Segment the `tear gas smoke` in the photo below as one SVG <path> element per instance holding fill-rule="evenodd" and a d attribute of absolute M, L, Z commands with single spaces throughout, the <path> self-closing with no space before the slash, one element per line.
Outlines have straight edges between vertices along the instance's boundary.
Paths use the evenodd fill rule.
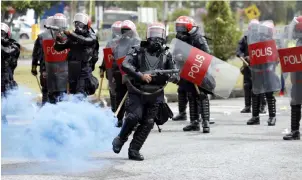
<path fill-rule="evenodd" d="M 2 125 L 2 158 L 24 158 L 34 160 L 54 160 L 60 163 L 60 170 L 64 165 L 69 166 L 76 161 L 87 162 L 92 153 L 111 149 L 111 143 L 113 139 L 117 134 L 119 129 L 115 128 L 116 119 L 109 108 L 103 108 L 85 101 L 79 101 L 77 97 L 73 96 L 69 96 L 69 101 L 61 102 L 55 105 L 47 103 L 40 109 L 33 100 L 36 95 L 25 95 L 26 89 L 20 88 L 10 92 L 6 98 L 2 98 L 2 115 L 7 115 L 8 125 Z M 8 117 L 13 114 L 18 119 L 12 120 Z"/>

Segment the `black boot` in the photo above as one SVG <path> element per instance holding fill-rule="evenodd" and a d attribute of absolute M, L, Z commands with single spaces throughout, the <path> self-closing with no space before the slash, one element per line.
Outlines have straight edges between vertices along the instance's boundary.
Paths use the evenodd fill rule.
<path fill-rule="evenodd" d="M 139 161 L 145 160 L 144 159 L 143 155 L 140 154 L 140 150 L 146 140 L 152 129 L 154 125 L 154 121 L 152 120 L 146 120 L 148 121 L 144 124 L 140 124 L 135 132 L 133 136 L 133 140 L 131 141 L 130 146 L 128 150 L 128 155 L 129 159 Z"/>
<path fill-rule="evenodd" d="M 114 112 L 115 114 L 116 108 L 116 97 L 114 94 L 113 96 L 111 92 L 110 94 L 110 100 L 112 112 Z"/>
<path fill-rule="evenodd" d="M 241 111 L 241 113 L 251 113 L 251 102 L 252 96 L 251 87 L 249 83 L 244 83 L 244 94 L 245 106 Z"/>
<path fill-rule="evenodd" d="M 209 133 L 210 131 L 210 122 L 209 124 L 210 116 L 210 107 L 209 100 L 210 99 L 206 98 L 201 101 L 201 113 L 202 121 L 203 133 Z"/>
<path fill-rule="evenodd" d="M 113 147 L 113 151 L 116 153 L 119 153 L 121 151 L 122 147 L 126 141 L 127 141 L 129 136 L 132 132 L 134 128 L 137 123 L 137 121 L 128 117 L 126 117 L 120 132 L 118 136 L 114 139 L 112 143 Z"/>
<path fill-rule="evenodd" d="M 300 132 L 298 131 L 291 131 L 290 133 L 285 135 L 283 138 L 283 140 L 300 140 Z"/>
<path fill-rule="evenodd" d="M 291 133 L 288 134 L 283 137 L 284 140 L 300 140 L 300 134 L 299 130 L 300 126 L 301 112 L 301 105 L 291 105 Z"/>
<path fill-rule="evenodd" d="M 195 120 L 197 121 L 191 121 L 189 125 L 185 126 L 183 129 L 183 131 L 200 131 L 200 125 L 199 121 Z"/>
<path fill-rule="evenodd" d="M 190 120 L 190 124 L 184 127 L 183 130 L 184 131 L 200 131 L 200 125 L 199 120 L 198 107 L 199 109 L 196 96 L 195 97 L 193 93 L 188 93 L 189 104 Z"/>
<path fill-rule="evenodd" d="M 120 126 L 121 128 L 123 124 L 123 120 L 118 120 L 117 125 L 116 123 L 116 127 L 120 128 Z"/>
<path fill-rule="evenodd" d="M 252 100 L 252 118 L 247 121 L 247 125 L 259 125 L 260 123 L 259 111 L 260 109 L 259 110 L 260 106 L 260 99 L 259 95 L 254 95 L 253 93 Z"/>
<path fill-rule="evenodd" d="M 187 97 L 187 93 L 183 92 L 178 92 L 178 102 L 179 114 L 171 119 L 174 121 L 182 121 L 187 120 L 187 116 L 186 111 L 188 101 Z"/>
<path fill-rule="evenodd" d="M 266 114 L 266 103 L 267 105 L 266 101 L 266 97 L 264 93 L 260 95 L 260 102 L 261 100 L 260 107 L 260 113 L 262 114 Z"/>
<path fill-rule="evenodd" d="M 276 120 L 276 101 L 274 95 L 273 97 L 273 93 L 267 93 L 266 96 L 268 104 L 269 118 L 267 122 L 268 122 L 268 126 L 275 126 Z"/>
<path fill-rule="evenodd" d="M 259 116 L 257 117 L 253 117 L 247 121 L 247 125 L 259 125 L 260 124 L 260 120 Z"/>
<path fill-rule="evenodd" d="M 251 107 L 249 106 L 245 106 L 241 111 L 241 113 L 251 113 Z"/>
<path fill-rule="evenodd" d="M 48 102 L 48 94 L 46 90 L 46 93 L 44 89 L 43 91 L 44 91 L 42 94 L 42 106 L 46 105 L 44 104 Z"/>

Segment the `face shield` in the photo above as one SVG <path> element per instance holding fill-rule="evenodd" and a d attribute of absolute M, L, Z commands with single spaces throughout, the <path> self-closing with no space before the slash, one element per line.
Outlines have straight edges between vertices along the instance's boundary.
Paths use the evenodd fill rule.
<path fill-rule="evenodd" d="M 186 23 L 175 23 L 175 29 L 177 33 L 187 33 L 188 32 L 187 29 Z"/>
<path fill-rule="evenodd" d="M 87 15 L 83 13 L 77 13 L 74 18 L 74 20 L 75 32 L 79 34 L 84 34 L 88 32 L 88 29 L 89 19 L 88 15 Z"/>
<path fill-rule="evenodd" d="M 148 28 L 147 35 L 147 39 L 152 38 L 152 39 L 157 38 L 166 39 L 165 30 L 165 28 L 163 27 L 159 27 L 159 26 L 157 27 L 152 27 Z"/>
<path fill-rule="evenodd" d="M 149 48 L 148 48 L 151 52 L 155 52 L 159 50 L 161 50 L 166 38 L 164 25 L 160 24 L 154 24 L 150 26 L 149 25 L 147 32 L 147 40 L 149 44 Z"/>
<path fill-rule="evenodd" d="M 120 37 L 121 35 L 121 26 L 122 22 L 120 21 L 118 21 L 114 23 L 113 24 L 111 27 L 112 38 Z"/>
<path fill-rule="evenodd" d="M 11 35 L 10 31 L 10 28 L 8 27 L 9 26 L 4 23 L 1 23 L 1 38 L 10 38 L 10 33 Z"/>
<path fill-rule="evenodd" d="M 58 14 L 54 15 L 52 19 L 53 19 L 52 22 L 53 20 L 53 25 L 65 30 L 67 27 L 67 21 L 66 17 L 62 14 Z"/>
<path fill-rule="evenodd" d="M 259 27 L 259 31 L 260 37 L 262 41 L 267 40 L 272 40 L 275 34 L 275 30 L 274 25 L 272 21 L 264 21 Z"/>

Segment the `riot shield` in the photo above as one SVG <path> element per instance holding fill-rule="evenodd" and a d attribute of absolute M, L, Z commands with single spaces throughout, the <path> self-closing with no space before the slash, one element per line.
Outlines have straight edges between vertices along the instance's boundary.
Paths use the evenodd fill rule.
<path fill-rule="evenodd" d="M 295 21 L 295 18 L 288 27 L 288 40 L 296 42 L 295 43 L 296 47 L 287 48 L 281 49 L 278 50 L 280 59 L 281 69 L 282 67 L 282 72 L 288 76 L 285 79 L 285 85 L 287 94 L 290 95 L 291 99 L 291 105 L 295 105 L 300 104 L 302 103 L 302 29 L 296 26 L 299 22 Z"/>
<path fill-rule="evenodd" d="M 279 49 L 280 62 L 282 70 L 282 72 L 287 73 L 289 73 L 289 77 L 285 78 L 285 82 L 286 88 L 288 93 L 290 93 L 291 99 L 291 104 L 294 105 L 301 104 L 302 102 L 302 46 L 298 46 L 300 47 L 287 48 L 283 49 Z"/>
<path fill-rule="evenodd" d="M 106 70 L 107 76 L 108 76 L 108 80 L 110 92 L 114 95 L 115 95 L 115 83 L 113 81 L 113 74 L 112 67 L 114 60 L 112 49 L 111 47 L 107 47 L 109 48 L 105 48 L 103 49 L 104 57 L 104 62 Z"/>
<path fill-rule="evenodd" d="M 178 39 L 174 38 L 171 43 L 170 48 L 171 53 L 174 58 L 176 62 L 177 68 L 180 69 L 180 77 L 199 86 L 200 87 L 214 94 L 223 98 L 228 98 L 237 82 L 240 72 L 239 68 L 236 67 L 219 59 L 200 50 Z"/>
<path fill-rule="evenodd" d="M 69 49 L 59 52 L 56 51 L 53 46 L 54 44 L 54 40 L 52 39 L 45 39 L 42 41 L 43 47 L 44 57 L 47 75 L 47 87 L 49 92 L 55 92 L 66 91 L 67 87 L 68 79 L 68 64 L 66 60 Z"/>
<path fill-rule="evenodd" d="M 118 59 L 116 60 L 118 61 L 116 61 L 120 71 L 122 75 L 122 76 L 126 74 L 122 69 L 121 67 L 123 62 L 124 61 L 126 56 L 125 56 L 123 57 L 122 57 Z"/>
<path fill-rule="evenodd" d="M 259 94 L 269 92 L 275 92 L 281 89 L 280 79 L 276 73 L 276 68 L 278 64 L 278 53 L 276 43 L 274 39 L 273 40 L 274 34 L 274 29 L 272 21 L 265 21 L 258 24 L 254 24 L 253 27 L 248 33 L 249 54 L 253 85 L 252 89 L 254 94 Z"/>

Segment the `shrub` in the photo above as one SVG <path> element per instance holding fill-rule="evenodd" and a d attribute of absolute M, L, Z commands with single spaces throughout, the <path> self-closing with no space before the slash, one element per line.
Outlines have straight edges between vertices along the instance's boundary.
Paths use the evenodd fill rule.
<path fill-rule="evenodd" d="M 237 46 L 239 40 L 242 34 L 237 28 L 230 7 L 229 2 L 225 1 L 209 1 L 206 6 L 208 14 L 204 18 L 205 27 L 205 31 L 208 37 L 212 39 L 209 42 L 211 49 L 213 55 L 220 59 L 225 61 L 232 57 L 235 53 Z"/>

